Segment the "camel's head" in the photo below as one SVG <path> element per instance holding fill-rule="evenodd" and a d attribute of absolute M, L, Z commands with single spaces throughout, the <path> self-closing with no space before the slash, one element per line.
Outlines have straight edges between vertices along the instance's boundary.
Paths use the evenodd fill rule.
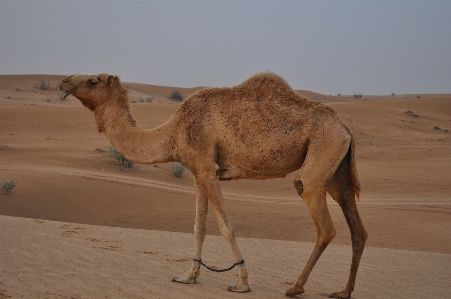
<path fill-rule="evenodd" d="M 64 92 L 63 99 L 64 99 L 70 94 L 71 94 L 80 100 L 88 108 L 93 111 L 96 107 L 115 95 L 119 91 L 124 89 L 119 81 L 118 77 L 106 74 L 94 75 L 81 75 L 77 74 L 66 77 L 59 85 L 57 89 Z"/>

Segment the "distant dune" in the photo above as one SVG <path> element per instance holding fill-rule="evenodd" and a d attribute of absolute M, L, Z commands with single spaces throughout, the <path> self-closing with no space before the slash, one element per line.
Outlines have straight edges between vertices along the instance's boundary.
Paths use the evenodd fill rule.
<path fill-rule="evenodd" d="M 123 168 L 108 156 L 109 141 L 97 132 L 92 114 L 71 96 L 62 102 L 55 86 L 66 76 L 40 75 L 0 75 L 0 183 L 13 180 L 19 183 L 10 193 L 0 196 L 0 298 L 98 298 L 102 297 L 143 298 L 230 298 L 231 294 L 223 290 L 235 280 L 235 272 L 224 274 L 201 273 L 198 285 L 189 286 L 170 283 L 171 276 L 187 271 L 194 248 L 193 229 L 195 207 L 193 181 L 188 170 L 179 179 L 173 176 L 170 164 L 147 165 L 135 164 L 133 169 Z M 449 279 L 451 273 L 451 95 L 405 95 L 365 96 L 356 100 L 352 95 L 332 96 L 298 90 L 300 94 L 331 106 L 351 128 L 356 139 L 357 166 L 363 189 L 359 209 L 369 234 L 353 298 L 447 298 L 451 290 Z M 241 180 L 221 183 L 232 222 L 250 272 L 251 293 L 231 297 L 248 298 L 282 298 L 285 291 L 298 275 L 309 255 L 316 237 L 315 227 L 304 203 L 297 195 L 291 174 L 287 178 L 262 181 Z M 320 298 L 345 286 L 350 261 L 350 236 L 346 222 L 337 204 L 327 199 L 338 234 L 313 272 L 304 298 Z M 185 98 L 200 88 L 183 88 L 127 83 L 131 99 L 131 109 L 141 127 L 152 128 L 166 121 L 180 104 L 167 98 L 174 89 L 180 91 Z M 229 265 L 233 255 L 219 232 L 214 216 L 210 210 L 208 240 L 205 249 L 205 259 L 218 266 Z M 49 90 L 40 90 L 40 81 L 49 82 Z M 143 101 L 148 97 L 153 97 L 151 104 Z"/>

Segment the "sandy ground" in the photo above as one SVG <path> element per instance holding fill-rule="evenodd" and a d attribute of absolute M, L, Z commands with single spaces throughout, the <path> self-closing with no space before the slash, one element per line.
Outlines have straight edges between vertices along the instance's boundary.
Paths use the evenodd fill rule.
<path fill-rule="evenodd" d="M 97 133 L 92 114 L 71 96 L 65 101 L 59 100 L 56 85 L 64 76 L 27 75 L 23 76 L 0 76 L 0 183 L 13 180 L 20 182 L 11 193 L 0 195 L 0 232 L 0 298 L 272 298 L 279 298 L 299 274 L 313 247 L 316 231 L 308 211 L 293 187 L 293 174 L 284 179 L 226 182 L 222 185 L 231 219 L 250 273 L 251 293 L 238 295 L 224 291 L 228 284 L 234 282 L 236 272 L 217 274 L 203 271 L 198 285 L 189 286 L 170 283 L 171 276 L 188 271 L 194 247 L 193 226 L 195 205 L 192 176 L 186 171 L 180 179 L 173 176 L 170 164 L 134 165 L 132 170 L 122 167 L 108 156 L 109 141 Z M 350 96 L 332 97 L 306 91 L 298 91 L 334 108 L 353 131 L 357 141 L 357 164 L 363 189 L 359 210 L 370 236 L 363 257 L 353 298 L 448 298 L 451 288 L 451 95 L 422 95 L 366 96 L 358 100 Z M 307 293 L 301 298 L 319 298 L 344 287 L 350 263 L 350 235 L 338 205 L 329 198 L 328 203 L 338 234 L 315 268 L 307 285 Z M 185 97 L 199 88 L 188 89 L 129 83 L 133 112 L 142 128 L 153 128 L 168 119 L 178 104 L 167 99 L 172 90 L 179 89 Z M 214 217 L 210 212 L 208 237 L 203 258 L 211 264 L 226 268 L 231 262 L 232 254 L 219 233 Z M 37 87 L 42 80 L 50 82 L 51 90 L 41 90 Z M 152 103 L 145 102 L 146 97 L 153 97 Z"/>
<path fill-rule="evenodd" d="M 189 246 L 194 242 L 191 234 L 149 230 L 116 228 L 0 216 L 1 242 L 1 286 L 4 297 L 23 298 L 283 298 L 284 291 L 291 285 L 306 261 L 313 247 L 313 243 L 249 238 L 239 238 L 238 241 L 249 269 L 252 292 L 245 294 L 235 294 L 225 291 L 228 285 L 237 281 L 236 272 L 216 273 L 203 270 L 197 285 L 186 285 L 171 282 L 171 277 L 188 271 L 191 264 Z M 368 247 L 365 251 L 357 282 L 358 287 L 353 294 L 353 298 L 448 298 L 451 290 L 451 254 L 433 253 Z M 346 280 L 351 253 L 350 245 L 331 245 L 321 258 L 306 285 L 306 292 L 301 298 L 325 298 L 329 292 L 340 290 Z M 231 257 L 225 241 L 220 236 L 207 236 L 203 259 L 211 265 L 224 268 L 231 264 Z"/>

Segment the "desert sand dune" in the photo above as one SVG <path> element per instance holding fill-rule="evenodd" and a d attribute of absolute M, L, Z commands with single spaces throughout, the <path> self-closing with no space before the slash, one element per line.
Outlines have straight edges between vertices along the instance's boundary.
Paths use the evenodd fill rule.
<path fill-rule="evenodd" d="M 293 174 L 284 179 L 224 182 L 222 186 L 233 225 L 249 269 L 252 292 L 248 294 L 231 294 L 224 289 L 235 280 L 235 271 L 220 275 L 203 271 L 198 285 L 189 286 L 170 283 L 172 276 L 186 272 L 194 249 L 192 230 L 195 208 L 193 182 L 188 171 L 179 179 L 173 176 L 170 164 L 134 165 L 133 169 L 123 168 L 108 156 L 109 141 L 97 132 L 92 115 L 75 98 L 59 99 L 56 85 L 64 76 L 27 75 L 23 76 L 0 76 L 0 182 L 14 180 L 20 182 L 11 193 L 0 197 L 0 256 L 0 298 L 97 298 L 101 297 L 144 298 L 282 298 L 287 285 L 293 282 L 311 251 L 316 235 L 315 227 L 304 203 L 293 188 Z M 351 96 L 331 97 L 310 92 L 310 96 L 333 107 L 353 131 L 357 142 L 357 164 L 363 189 L 359 209 L 369 234 L 353 298 L 447 298 L 450 292 L 451 217 L 451 95 L 364 96 L 360 101 Z M 307 293 L 300 298 L 321 298 L 345 285 L 350 257 L 350 235 L 344 218 L 335 201 L 327 200 L 338 234 L 319 261 L 307 285 Z M 130 106 L 141 127 L 152 128 L 166 121 L 179 104 L 166 98 L 173 89 L 180 90 L 185 96 L 198 88 L 184 89 L 130 83 L 130 95 L 138 102 Z M 220 234 L 211 212 L 204 260 L 220 268 L 231 264 L 232 254 Z M 40 90 L 37 86 L 42 79 L 50 83 L 50 90 Z M 153 103 L 140 103 L 138 98 L 154 97 Z"/>

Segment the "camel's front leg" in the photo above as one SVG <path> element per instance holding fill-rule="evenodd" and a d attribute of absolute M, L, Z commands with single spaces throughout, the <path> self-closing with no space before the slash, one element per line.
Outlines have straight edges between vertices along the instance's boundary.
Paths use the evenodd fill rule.
<path fill-rule="evenodd" d="M 218 178 L 216 174 L 216 169 L 212 169 L 211 171 L 203 171 L 199 177 L 199 181 L 203 188 L 209 200 L 214 208 L 215 215 L 217 219 L 221 233 L 229 243 L 231 247 L 235 260 L 237 263 L 243 260 L 240 252 L 238 248 L 235 236 L 231 225 L 228 219 L 227 212 L 225 208 L 222 194 L 220 188 Z M 239 282 L 235 285 L 231 285 L 228 289 L 229 291 L 238 292 L 246 292 L 251 291 L 248 282 L 248 274 L 245 265 L 243 264 L 238 265 Z"/>
<path fill-rule="evenodd" d="M 195 182 L 196 198 L 196 215 L 194 228 L 195 240 L 195 251 L 194 258 L 200 260 L 201 256 L 202 248 L 206 233 L 207 229 L 208 200 L 206 195 L 203 189 L 200 185 L 196 177 L 194 177 Z M 176 282 L 191 284 L 196 283 L 196 280 L 200 273 L 200 263 L 193 261 L 192 264 L 191 270 L 185 275 L 174 277 L 171 281 Z"/>

